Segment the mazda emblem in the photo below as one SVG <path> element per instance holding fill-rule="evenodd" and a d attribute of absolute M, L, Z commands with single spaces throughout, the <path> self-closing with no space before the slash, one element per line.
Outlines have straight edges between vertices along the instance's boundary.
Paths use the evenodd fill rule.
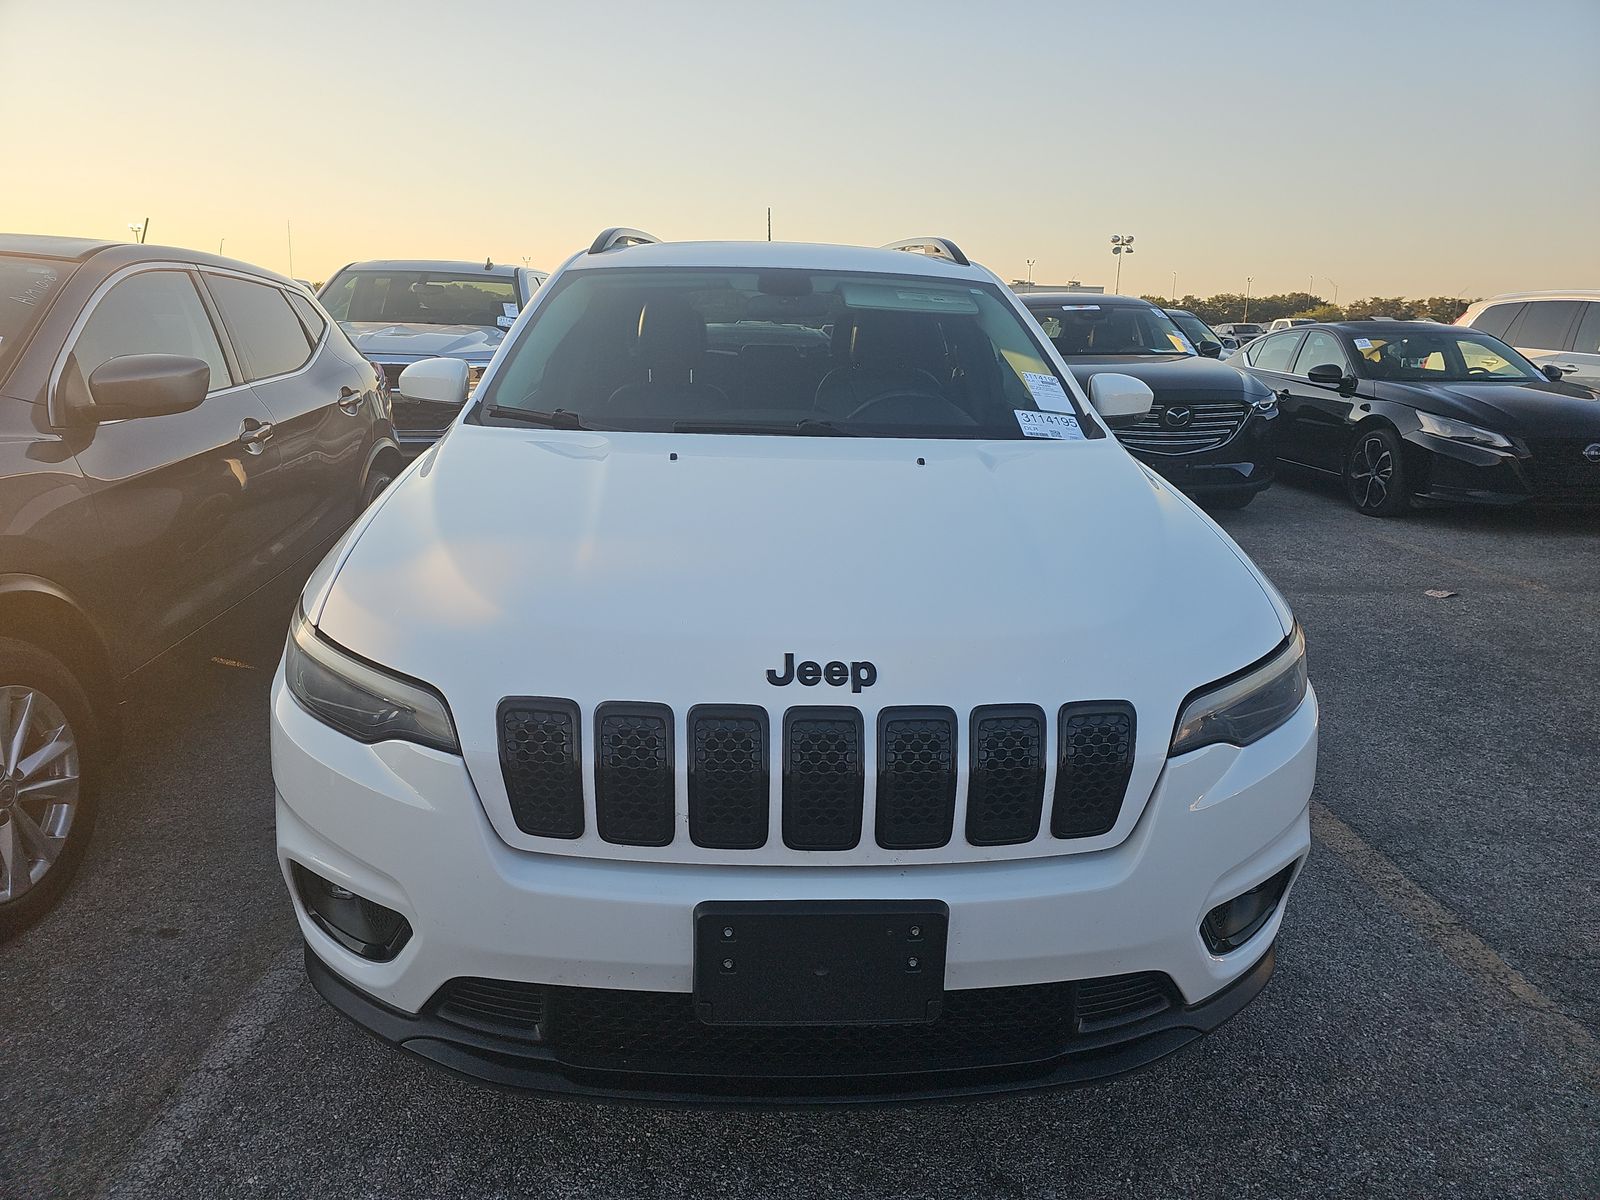
<path fill-rule="evenodd" d="M 1600 441 L 1586 446 L 1582 452 L 1584 458 L 1590 462 L 1600 465 Z"/>
<path fill-rule="evenodd" d="M 1183 406 L 1173 406 L 1166 408 L 1162 416 L 1162 423 L 1170 428 L 1179 429 L 1188 427 L 1193 419 L 1193 414 L 1190 408 Z"/>

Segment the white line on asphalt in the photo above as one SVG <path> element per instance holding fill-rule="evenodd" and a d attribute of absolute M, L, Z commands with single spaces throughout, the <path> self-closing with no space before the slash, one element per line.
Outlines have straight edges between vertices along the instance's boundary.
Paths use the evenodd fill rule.
<path fill-rule="evenodd" d="M 1484 989 L 1500 1001 L 1511 1000 L 1524 1024 L 1559 1055 L 1564 1066 L 1590 1081 L 1600 1085 L 1600 1043 L 1581 1022 L 1576 1021 L 1476 935 L 1460 919 L 1321 803 L 1312 803 L 1312 829 L 1317 840 L 1328 847 L 1376 893 L 1409 920 L 1454 963 L 1474 978 Z"/>
<path fill-rule="evenodd" d="M 183 1175 L 182 1157 L 190 1142 L 206 1136 L 205 1125 L 215 1105 L 216 1091 L 231 1086 L 233 1074 L 246 1068 L 275 1021 L 283 1013 L 305 980 L 302 949 L 298 940 L 277 957 L 239 1003 L 179 1087 L 177 1093 L 143 1131 L 115 1179 L 103 1184 L 97 1195 L 104 1200 L 167 1195 L 165 1180 Z"/>

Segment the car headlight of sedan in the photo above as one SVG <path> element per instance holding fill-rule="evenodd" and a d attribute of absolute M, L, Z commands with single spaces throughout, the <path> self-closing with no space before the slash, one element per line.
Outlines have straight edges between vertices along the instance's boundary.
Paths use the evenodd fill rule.
<path fill-rule="evenodd" d="M 1173 756 L 1219 742 L 1245 747 L 1285 724 L 1298 708 L 1306 695 L 1308 684 L 1304 637 L 1297 624 L 1288 639 L 1269 657 L 1232 679 L 1204 688 L 1190 696 L 1181 709 L 1169 752 Z"/>
<path fill-rule="evenodd" d="M 390 673 L 353 656 L 319 635 L 302 610 L 297 612 L 285 650 L 285 678 L 291 693 L 314 717 L 355 739 L 369 744 L 392 739 L 409 741 L 459 755 L 459 743 L 446 702 L 437 692 L 422 683 Z"/>
<path fill-rule="evenodd" d="M 1417 410 L 1416 415 L 1423 431 L 1438 437 L 1492 449 L 1512 449 L 1512 442 L 1501 434 L 1460 421 Z"/>

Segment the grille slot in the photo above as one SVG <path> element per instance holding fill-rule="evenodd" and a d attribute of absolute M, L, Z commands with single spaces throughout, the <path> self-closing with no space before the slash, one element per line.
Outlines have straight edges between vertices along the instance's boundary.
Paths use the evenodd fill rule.
<path fill-rule="evenodd" d="M 1060 711 L 1059 760 L 1052 807 L 1051 832 L 1056 839 L 1095 836 L 1109 832 L 1116 824 L 1133 766 L 1135 739 L 1134 707 L 1123 701 L 1066 704 Z"/>
<path fill-rule="evenodd" d="M 671 709 L 663 705 L 609 702 L 597 707 L 595 780 L 597 829 L 602 839 L 615 844 L 646 846 L 666 846 L 673 840 L 674 820 L 673 719 Z"/>
<path fill-rule="evenodd" d="M 521 1040 L 538 1040 L 545 1011 L 545 989 L 539 985 L 477 978 L 462 978 L 450 981 L 441 991 L 434 1010 L 443 1019 L 464 1027 Z"/>
<path fill-rule="evenodd" d="M 580 837 L 584 828 L 583 794 L 580 771 L 580 739 L 578 706 L 570 700 L 543 697 L 503 699 L 498 712 L 500 761 L 504 780 L 514 820 L 521 831 L 531 835 L 570 839 Z"/>
<path fill-rule="evenodd" d="M 767 843 L 770 803 L 770 772 L 767 711 L 757 706 L 698 706 L 690 710 L 688 721 L 688 814 L 691 839 L 700 847 L 728 849 L 756 849 Z"/>
<path fill-rule="evenodd" d="M 853 708 L 800 707 L 789 709 L 784 718 L 783 837 L 786 847 L 802 850 L 849 850 L 858 844 L 861 831 L 864 775 L 862 750 L 863 730 L 861 713 Z"/>
<path fill-rule="evenodd" d="M 974 845 L 999 845 L 1023 843 L 1032 840 L 1038 832 L 1043 802 L 1045 753 L 1045 724 L 1043 711 L 1035 706 L 983 706 L 973 710 L 971 722 L 972 746 L 967 818 L 967 840 Z"/>
<path fill-rule="evenodd" d="M 1078 1032 L 1086 1034 L 1129 1025 L 1165 1011 L 1179 1003 L 1172 981 L 1164 973 L 1146 972 L 1081 981 L 1078 986 L 1076 1013 Z"/>
<path fill-rule="evenodd" d="M 1226 443 L 1237 433 L 1249 415 L 1250 405 L 1236 401 L 1187 403 L 1179 399 L 1168 398 L 1167 402 L 1158 405 L 1134 422 L 1113 428 L 1114 436 L 1131 448 L 1160 453 L 1190 453 L 1216 448 Z M 1180 427 L 1173 427 L 1164 420 L 1168 408 L 1189 409 L 1192 420 Z"/>
<path fill-rule="evenodd" d="M 879 717 L 877 746 L 878 780 L 876 811 L 876 840 L 880 846 L 893 849 L 924 849 L 944 846 L 950 841 L 953 824 L 957 766 L 955 713 L 947 708 L 900 708 L 884 708 Z"/>

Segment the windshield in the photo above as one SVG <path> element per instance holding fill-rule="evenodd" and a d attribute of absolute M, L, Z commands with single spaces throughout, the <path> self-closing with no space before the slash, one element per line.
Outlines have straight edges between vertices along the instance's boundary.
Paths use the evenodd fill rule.
<path fill-rule="evenodd" d="M 547 295 L 484 389 L 473 419 L 492 422 L 558 416 L 565 427 L 680 432 L 990 438 L 1103 436 L 1079 410 L 1025 323 L 996 287 L 904 276 L 782 270 L 609 269 L 571 272 Z M 1072 414 L 1064 422 L 1027 419 L 1042 409 Z"/>
<path fill-rule="evenodd" d="M 1221 343 L 1219 336 L 1197 317 L 1187 312 L 1167 313 L 1171 319 L 1196 347 L 1203 342 Z"/>
<path fill-rule="evenodd" d="M 516 317 L 519 308 L 514 279 L 507 275 L 497 276 L 478 273 L 373 270 L 341 272 L 321 290 L 317 298 L 337 321 L 347 322 L 422 324 L 494 327 L 504 319 L 504 328 Z"/>
<path fill-rule="evenodd" d="M 1358 336 L 1354 340 L 1362 372 L 1367 378 L 1417 382 L 1544 381 L 1545 376 L 1512 348 L 1488 335 L 1452 326 L 1398 336 Z"/>
<path fill-rule="evenodd" d="M 1106 305 L 1088 302 L 1030 306 L 1030 310 L 1059 352 L 1066 357 L 1113 356 L 1186 355 L 1195 353 L 1193 347 L 1172 319 L 1156 307 L 1139 304 Z"/>
<path fill-rule="evenodd" d="M 19 352 L 27 337 L 53 299 L 63 281 L 70 272 L 70 265 L 56 261 L 18 256 L 0 256 L 0 377 L 4 376 L 12 358 Z"/>

